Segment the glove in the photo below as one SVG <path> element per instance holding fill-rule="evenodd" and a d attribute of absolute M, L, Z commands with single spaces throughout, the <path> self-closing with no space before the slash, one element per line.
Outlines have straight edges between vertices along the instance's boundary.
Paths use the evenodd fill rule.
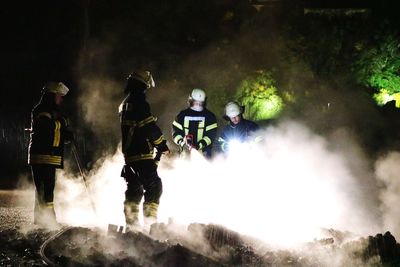
<path fill-rule="evenodd" d="M 158 153 L 163 154 L 168 154 L 170 151 L 167 145 L 166 146 L 166 141 L 163 141 L 161 144 L 156 147 L 157 149 L 157 155 Z"/>
<path fill-rule="evenodd" d="M 181 140 L 180 138 L 177 142 L 178 146 L 181 148 L 183 148 L 185 146 L 185 142 L 183 138 Z"/>
<path fill-rule="evenodd" d="M 197 147 L 197 150 L 202 151 L 207 145 L 207 144 L 204 140 L 200 140 Z"/>

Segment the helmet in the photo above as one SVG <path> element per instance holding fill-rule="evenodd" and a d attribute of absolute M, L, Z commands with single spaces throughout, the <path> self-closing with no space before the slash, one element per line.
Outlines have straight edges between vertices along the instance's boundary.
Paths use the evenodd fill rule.
<path fill-rule="evenodd" d="M 48 92 L 63 96 L 65 96 L 68 92 L 69 90 L 67 86 L 66 86 L 61 82 L 47 82 L 43 88 L 43 92 Z"/>
<path fill-rule="evenodd" d="M 225 109 L 225 114 L 230 118 L 232 118 L 241 114 L 242 114 L 242 108 L 238 103 L 234 102 L 230 102 L 226 104 Z"/>
<path fill-rule="evenodd" d="M 189 101 L 194 101 L 205 102 L 206 98 L 206 94 L 202 89 L 196 88 L 194 89 L 193 89 L 189 97 Z"/>
<path fill-rule="evenodd" d="M 137 70 L 139 71 L 135 71 L 130 74 L 127 79 L 128 80 L 128 84 L 133 80 L 139 81 L 145 85 L 147 89 L 154 87 L 155 87 L 155 83 L 151 74 L 149 71 L 145 71 Z"/>

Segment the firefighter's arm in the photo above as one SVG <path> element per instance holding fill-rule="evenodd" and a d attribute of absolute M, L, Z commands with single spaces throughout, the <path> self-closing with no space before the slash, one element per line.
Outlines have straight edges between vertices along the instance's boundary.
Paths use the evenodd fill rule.
<path fill-rule="evenodd" d="M 228 149 L 228 136 L 227 138 L 225 128 L 222 132 L 221 136 L 218 138 L 218 142 L 220 146 L 220 149 L 224 152 L 226 152 Z"/>
<path fill-rule="evenodd" d="M 182 147 L 185 145 L 185 141 L 184 139 L 185 135 L 183 125 L 183 119 L 178 115 L 175 119 L 172 124 L 172 131 L 173 139 L 174 143 L 181 147 Z"/>
<path fill-rule="evenodd" d="M 166 144 L 166 140 L 165 140 L 161 130 L 156 124 L 156 118 L 149 114 L 145 114 L 147 115 L 143 117 L 143 119 L 138 122 L 137 125 L 138 128 L 142 128 L 146 133 L 147 137 L 148 137 L 150 142 L 157 150 L 157 152 L 164 153 L 168 153 L 169 149 Z"/>
<path fill-rule="evenodd" d="M 125 103 L 125 104 L 121 105 L 119 109 L 119 113 L 121 126 L 122 144 L 122 152 L 125 153 L 126 149 L 130 146 L 134 132 L 137 124 L 132 113 L 129 109 L 129 105 Z"/>
<path fill-rule="evenodd" d="M 71 128 L 70 129 L 69 121 L 66 117 L 62 117 L 60 120 L 63 124 L 63 131 L 65 142 L 66 143 L 74 142 L 75 141 L 75 137 L 73 132 Z"/>
<path fill-rule="evenodd" d="M 164 155 L 171 153 L 167 145 L 163 135 L 160 129 L 156 124 L 155 122 L 151 122 L 145 126 L 148 131 L 148 136 L 151 143 L 156 149 L 156 155 L 154 159 L 154 160 L 157 166 L 163 154 Z"/>
<path fill-rule="evenodd" d="M 210 146 L 216 137 L 217 131 L 217 123 L 215 117 L 206 124 L 206 126 L 204 130 L 204 135 L 202 139 L 198 142 L 198 146 L 197 148 L 198 150 L 202 150 L 207 147 Z"/>

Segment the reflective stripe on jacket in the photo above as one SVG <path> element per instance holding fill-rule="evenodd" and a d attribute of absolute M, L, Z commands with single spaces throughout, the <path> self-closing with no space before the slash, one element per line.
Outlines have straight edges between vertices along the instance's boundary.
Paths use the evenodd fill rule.
<path fill-rule="evenodd" d="M 135 94 L 130 93 L 121 104 L 119 108 L 122 138 L 122 150 L 125 159 L 125 163 L 127 164 L 142 160 L 153 160 L 154 154 L 154 147 L 160 152 L 167 150 L 166 141 L 159 127 L 157 126 L 155 117 L 151 115 L 149 104 L 146 102 L 144 94 Z"/>

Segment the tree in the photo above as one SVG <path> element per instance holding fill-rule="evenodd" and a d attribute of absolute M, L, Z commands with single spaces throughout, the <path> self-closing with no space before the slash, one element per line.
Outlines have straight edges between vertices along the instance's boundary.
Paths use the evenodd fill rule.
<path fill-rule="evenodd" d="M 375 92 L 374 97 L 379 105 L 383 105 L 389 101 L 396 100 L 396 107 L 400 108 L 400 42 L 399 37 L 395 34 L 384 34 L 377 36 L 374 43 L 364 48 L 361 44 L 359 48 L 360 51 L 359 58 L 355 63 L 353 69 L 360 83 L 368 87 L 373 88 Z"/>
<path fill-rule="evenodd" d="M 263 120 L 276 118 L 282 110 L 284 106 L 281 96 L 279 96 L 277 87 L 275 85 L 275 81 L 272 76 L 272 73 L 268 71 L 258 71 L 256 75 L 252 75 L 242 81 L 237 89 L 236 98 L 241 104 L 245 106 L 245 117 L 254 120 Z"/>

